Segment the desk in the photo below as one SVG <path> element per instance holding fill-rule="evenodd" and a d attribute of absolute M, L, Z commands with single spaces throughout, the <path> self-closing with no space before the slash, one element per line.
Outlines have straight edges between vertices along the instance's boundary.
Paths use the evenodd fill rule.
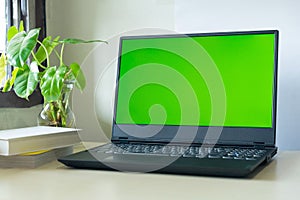
<path fill-rule="evenodd" d="M 216 178 L 210 177 L 170 175 L 115 172 L 92 170 L 87 170 L 71 169 L 55 161 L 35 169 L 0 169 L 0 200 L 56 200 L 61 199 L 66 200 L 70 199 L 74 200 L 97 199 L 109 200 L 122 199 L 130 200 L 141 199 L 141 200 L 178 199 L 188 200 L 192 199 L 216 199 L 220 200 L 227 199 L 234 200 L 247 199 L 256 200 L 263 199 L 265 200 L 270 199 L 274 200 L 279 199 L 300 199 L 300 152 L 280 152 L 273 161 L 264 169 L 251 179 Z"/>

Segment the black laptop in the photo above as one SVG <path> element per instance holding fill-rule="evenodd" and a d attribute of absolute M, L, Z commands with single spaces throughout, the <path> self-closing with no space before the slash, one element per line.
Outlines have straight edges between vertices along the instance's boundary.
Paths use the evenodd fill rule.
<path fill-rule="evenodd" d="M 58 160 L 69 167 L 80 168 L 125 171 L 217 176 L 242 177 L 250 176 L 271 160 L 278 150 L 275 144 L 276 123 L 277 71 L 278 49 L 278 30 L 265 30 L 263 31 L 251 31 L 163 35 L 139 36 L 126 36 L 120 38 L 120 43 L 117 82 L 111 143 L 61 158 Z"/>

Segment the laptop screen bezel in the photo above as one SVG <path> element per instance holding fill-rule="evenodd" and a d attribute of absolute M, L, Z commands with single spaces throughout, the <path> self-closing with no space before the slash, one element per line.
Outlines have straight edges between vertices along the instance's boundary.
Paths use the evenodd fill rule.
<path fill-rule="evenodd" d="M 116 82 L 115 96 L 112 129 L 112 142 L 142 142 L 163 143 L 167 143 L 171 141 L 178 143 L 189 143 L 192 141 L 185 140 L 185 137 L 174 140 L 177 129 L 178 131 L 178 126 L 170 125 L 164 125 L 161 131 L 152 137 L 144 138 L 129 136 L 124 130 L 135 132 L 136 125 L 126 124 L 117 124 L 116 120 L 118 93 L 119 86 L 118 83 L 120 76 L 119 72 L 122 56 L 122 44 L 123 40 L 153 38 L 185 37 L 217 36 L 236 35 L 266 34 L 274 34 L 275 39 L 274 43 L 274 70 L 273 97 L 272 128 L 240 127 L 232 127 L 226 126 L 222 127 L 194 126 L 181 126 L 182 131 L 188 133 L 197 128 L 197 133 L 192 142 L 194 144 L 201 144 L 206 143 L 228 145 L 256 145 L 275 146 L 276 133 L 277 89 L 278 53 L 278 46 L 279 30 L 263 30 L 259 31 L 249 31 L 227 32 L 198 33 L 188 34 L 151 35 L 131 36 L 124 36 L 120 38 Z M 157 125 L 147 125 L 148 131 L 157 130 Z M 208 128 L 211 133 L 221 131 L 221 134 L 212 134 L 212 137 L 206 138 L 207 134 Z"/>

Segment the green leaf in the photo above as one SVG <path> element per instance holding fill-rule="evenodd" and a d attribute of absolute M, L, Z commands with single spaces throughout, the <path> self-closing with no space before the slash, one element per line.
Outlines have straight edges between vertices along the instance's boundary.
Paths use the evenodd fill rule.
<path fill-rule="evenodd" d="M 32 72 L 39 73 L 39 70 L 38 65 L 36 61 L 33 61 L 30 65 L 30 71 Z"/>
<path fill-rule="evenodd" d="M 14 83 L 18 72 L 19 68 L 14 68 L 14 69 L 11 76 L 10 81 L 10 82 L 11 87 Z"/>
<path fill-rule="evenodd" d="M 89 43 L 102 42 L 107 43 L 106 41 L 100 40 L 88 40 L 88 41 L 80 39 L 71 38 L 67 38 L 58 42 L 62 43 L 73 44 Z"/>
<path fill-rule="evenodd" d="M 77 63 L 72 63 L 70 66 L 72 73 L 75 79 L 75 86 L 82 91 L 83 91 L 86 85 L 86 80 L 83 72 L 80 67 Z"/>
<path fill-rule="evenodd" d="M 44 100 L 47 102 L 51 102 L 56 101 L 58 100 L 61 94 L 64 78 L 67 71 L 67 67 L 65 66 L 64 66 L 57 67 L 50 67 L 45 70 L 46 71 L 41 80 L 40 86 L 43 97 L 44 95 Z"/>
<path fill-rule="evenodd" d="M 28 67 L 26 63 L 23 68 L 20 68 L 17 72 L 16 77 L 14 83 L 14 90 L 18 97 L 24 98 L 28 100 L 28 98 L 33 92 L 36 88 L 38 83 L 38 72 L 31 71 L 29 67 Z"/>
<path fill-rule="evenodd" d="M 24 24 L 22 20 L 20 22 L 19 28 L 19 32 L 20 32 L 24 31 Z"/>
<path fill-rule="evenodd" d="M 23 31 L 18 33 L 12 38 L 8 44 L 7 50 L 7 54 L 8 62 L 12 65 L 17 67 L 21 67 L 23 66 L 30 55 L 31 52 L 34 48 L 37 43 L 37 39 L 39 34 L 40 29 L 33 29 L 27 33 Z"/>
<path fill-rule="evenodd" d="M 6 76 L 6 57 L 4 53 L 2 53 L 0 59 L 0 84 L 2 81 Z"/>
<path fill-rule="evenodd" d="M 19 69 L 20 68 L 15 68 L 13 71 L 10 79 L 7 79 L 2 90 L 2 92 L 6 92 L 10 91 L 13 85 L 17 75 L 17 73 Z"/>
<path fill-rule="evenodd" d="M 17 27 L 13 26 L 12 26 L 8 29 L 7 34 L 7 41 L 9 42 L 18 32 L 18 31 Z"/>
<path fill-rule="evenodd" d="M 6 92 L 10 91 L 12 87 L 10 83 L 10 79 L 7 79 L 2 89 L 2 92 Z"/>
<path fill-rule="evenodd" d="M 49 56 L 50 56 L 55 47 L 59 44 L 58 41 L 60 37 L 59 36 L 57 37 L 52 41 L 52 37 L 50 36 L 46 37 L 42 42 L 42 43 L 46 49 Z M 36 57 L 38 62 L 41 63 L 47 59 L 47 55 L 44 48 L 41 46 L 40 46 L 37 51 L 36 53 Z"/>

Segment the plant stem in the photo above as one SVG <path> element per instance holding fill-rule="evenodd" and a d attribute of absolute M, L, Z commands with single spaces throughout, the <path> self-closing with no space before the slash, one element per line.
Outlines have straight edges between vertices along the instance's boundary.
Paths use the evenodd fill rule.
<path fill-rule="evenodd" d="M 63 43 L 61 48 L 60 59 L 60 66 L 64 65 L 63 64 L 63 59 L 64 45 L 66 44 Z"/>
<path fill-rule="evenodd" d="M 66 109 L 63 105 L 62 101 L 60 99 L 58 102 L 58 108 L 60 109 L 61 113 L 61 117 L 60 122 L 62 127 L 66 127 L 67 123 L 67 116 Z"/>
<path fill-rule="evenodd" d="M 31 53 L 36 62 L 37 62 L 38 66 L 39 66 L 44 69 L 46 69 L 46 67 L 41 64 L 36 57 L 36 56 L 32 50 Z"/>
<path fill-rule="evenodd" d="M 44 50 L 46 55 L 47 61 L 47 67 L 50 67 L 50 58 L 48 52 L 46 48 L 42 43 L 42 41 L 41 43 L 38 39 L 37 41 L 41 46 Z"/>
<path fill-rule="evenodd" d="M 50 105 L 49 116 L 51 116 L 51 118 L 50 118 L 53 125 L 57 126 L 58 122 L 57 117 L 57 110 L 55 104 L 55 102 L 51 102 Z"/>
<path fill-rule="evenodd" d="M 60 60 L 60 56 L 56 49 L 53 50 L 58 59 Z"/>

